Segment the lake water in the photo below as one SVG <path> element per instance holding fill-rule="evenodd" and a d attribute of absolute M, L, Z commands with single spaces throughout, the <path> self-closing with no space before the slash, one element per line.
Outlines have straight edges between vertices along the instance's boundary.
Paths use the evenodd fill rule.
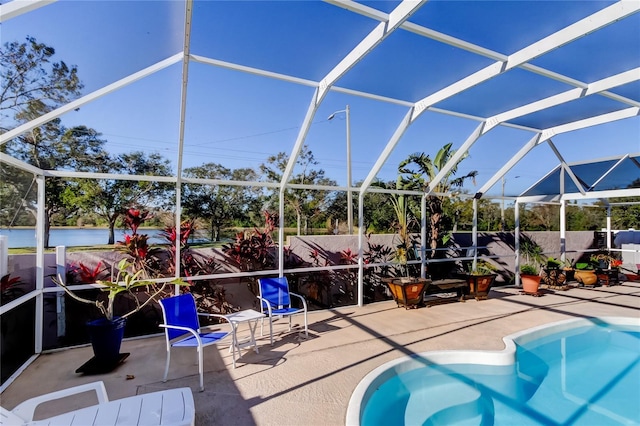
<path fill-rule="evenodd" d="M 104 228 L 54 228 L 50 230 L 49 245 L 52 247 L 61 245 L 69 247 L 76 246 L 80 246 L 103 245 L 108 243 L 109 230 Z M 35 247 L 36 243 L 35 233 L 35 229 L 31 228 L 23 228 L 17 229 L 14 228 L 10 229 L 0 229 L 0 234 L 8 237 L 8 248 Z M 155 244 L 167 242 L 163 239 L 157 237 L 162 230 L 156 229 L 143 229 L 138 232 L 149 235 L 149 243 Z M 115 229 L 115 242 L 124 240 L 125 231 L 121 229 Z"/>

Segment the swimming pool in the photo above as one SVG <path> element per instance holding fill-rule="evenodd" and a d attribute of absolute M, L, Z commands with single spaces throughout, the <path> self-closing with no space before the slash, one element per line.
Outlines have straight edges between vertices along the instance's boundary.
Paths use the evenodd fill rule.
<path fill-rule="evenodd" d="M 476 351 L 449 351 L 429 352 L 392 361 L 374 370 L 366 376 L 354 391 L 349 404 L 346 425 L 413 425 L 488 424 L 503 425 L 580 424 L 589 425 L 640 424 L 640 318 L 606 318 L 574 319 L 534 328 L 503 338 L 507 349 L 498 352 Z"/>

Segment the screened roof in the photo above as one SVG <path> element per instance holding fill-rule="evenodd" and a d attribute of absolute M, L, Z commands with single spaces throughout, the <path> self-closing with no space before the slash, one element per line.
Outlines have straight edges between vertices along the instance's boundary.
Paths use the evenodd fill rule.
<path fill-rule="evenodd" d="M 521 195 L 526 196 L 572 193 L 585 193 L 597 191 L 611 191 L 628 188 L 640 188 L 640 154 L 635 154 L 581 163 L 572 163 L 557 166 L 532 187 Z"/>
<path fill-rule="evenodd" d="M 26 124 L 12 123 L 0 138 L 0 145 L 58 116 L 68 126 L 83 124 L 102 132 L 112 153 L 134 148 L 160 152 L 171 160 L 177 180 L 177 171 L 214 161 L 230 167 L 257 167 L 267 156 L 283 151 L 295 158 L 306 143 L 339 187 L 346 188 L 345 119 L 350 121 L 353 175 L 351 184 L 366 189 L 375 179 L 394 180 L 398 162 L 412 152 L 434 153 L 447 142 L 470 157 L 461 163 L 459 173 L 478 169 L 478 180 L 467 192 L 479 196 L 499 195 L 501 179 L 503 195 L 551 198 L 570 193 L 583 198 L 638 195 L 629 185 L 640 178 L 637 154 L 640 150 L 640 1 L 385 1 L 363 2 L 341 1 L 101 1 L 10 1 L 1 6 L 3 42 L 32 37 L 56 47 L 56 59 L 77 65 L 85 87 L 82 97 Z M 352 117 L 326 120 L 334 112 L 343 112 L 349 104 Z M 3 162 L 34 171 L 17 160 L 1 153 Z M 298 166 L 291 160 L 284 178 L 285 183 Z"/>

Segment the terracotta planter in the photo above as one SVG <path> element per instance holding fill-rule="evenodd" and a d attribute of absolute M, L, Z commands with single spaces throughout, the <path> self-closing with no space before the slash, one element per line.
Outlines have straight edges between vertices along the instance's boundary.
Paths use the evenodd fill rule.
<path fill-rule="evenodd" d="M 488 274 L 486 275 L 467 275 L 466 277 L 469 288 L 469 295 L 476 298 L 476 300 L 486 299 L 493 283 L 498 275 L 494 274 Z"/>
<path fill-rule="evenodd" d="M 574 275 L 576 281 L 585 285 L 595 285 L 597 281 L 597 276 L 594 270 L 575 270 Z"/>
<path fill-rule="evenodd" d="M 413 308 L 418 306 L 423 300 L 424 287 L 430 280 L 418 278 L 393 278 L 391 279 L 383 279 L 387 284 L 392 295 L 398 306 L 405 306 L 405 308 Z"/>
<path fill-rule="evenodd" d="M 521 281 L 524 293 L 531 294 L 537 295 L 539 287 L 541 277 L 538 275 L 521 275 Z"/>

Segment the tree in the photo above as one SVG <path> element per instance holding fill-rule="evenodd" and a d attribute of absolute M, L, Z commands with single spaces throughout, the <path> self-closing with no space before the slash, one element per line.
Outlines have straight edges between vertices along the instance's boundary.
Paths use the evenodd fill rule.
<path fill-rule="evenodd" d="M 196 218 L 201 218 L 209 222 L 211 233 L 211 240 L 220 242 L 220 235 L 222 228 L 231 224 L 233 220 L 243 220 L 248 217 L 251 201 L 257 197 L 257 191 L 241 186 L 198 184 L 185 184 L 182 200 L 182 205 L 187 215 Z M 215 163 L 208 163 L 201 166 L 184 169 L 185 177 L 205 179 L 236 180 L 257 180 L 257 175 L 254 170 L 246 168 L 232 170 Z"/>
<path fill-rule="evenodd" d="M 626 204 L 622 205 L 618 205 L 613 207 L 612 215 L 614 218 L 612 225 L 615 229 L 623 230 L 633 228 L 637 229 L 640 224 L 640 204 Z M 626 198 L 618 198 L 609 200 L 611 203 L 630 202 L 640 202 L 640 197 L 628 197 Z M 630 183 L 627 188 L 640 188 L 640 177 Z"/>
<path fill-rule="evenodd" d="M 305 233 L 308 219 L 325 210 L 331 199 L 332 191 L 296 188 L 285 190 L 285 198 L 286 208 L 290 209 L 295 214 L 297 226 L 297 235 L 301 234 L 302 219 L 305 219 Z M 318 165 L 311 150 L 305 144 L 298 157 L 296 163 L 301 169 L 299 173 L 290 178 L 289 183 L 315 185 L 336 185 L 335 181 L 325 177 L 324 169 L 315 169 L 314 166 Z M 289 158 L 283 151 L 276 155 L 268 157 L 267 162 L 260 165 L 261 172 L 271 181 L 280 182 L 287 165 Z M 279 189 L 272 193 L 273 202 L 278 199 Z"/>
<path fill-rule="evenodd" d="M 499 205 L 487 199 L 480 199 L 478 202 L 478 231 L 482 230 L 491 231 L 500 229 L 501 213 L 500 215 Z"/>
<path fill-rule="evenodd" d="M 115 244 L 115 227 L 118 219 L 131 207 L 155 205 L 162 201 L 169 190 L 170 186 L 162 182 L 138 181 L 107 179 L 73 179 L 63 195 L 66 204 L 76 205 L 88 212 L 94 212 L 107 221 L 109 229 L 108 244 Z M 95 165 L 95 170 L 103 173 L 145 175 L 169 176 L 172 172 L 169 160 L 157 153 L 146 154 L 140 151 L 134 151 L 104 158 L 101 163 Z"/>
<path fill-rule="evenodd" d="M 12 122 L 17 125 L 32 121 L 80 95 L 83 86 L 78 77 L 77 68 L 73 66 L 69 67 L 63 62 L 52 62 L 55 50 L 43 43 L 38 43 L 34 37 L 27 37 L 25 43 L 16 42 L 6 43 L 0 53 L 0 74 L 3 84 L 0 94 L 0 115 L 4 122 Z M 76 130 L 81 128 L 67 129 L 62 126 L 59 119 L 55 119 L 8 142 L 1 147 L 2 151 L 20 160 L 45 170 L 68 168 L 82 169 L 89 165 L 94 158 L 99 160 L 102 154 L 101 141 L 91 137 L 79 138 Z M 62 196 L 66 189 L 66 182 L 57 178 L 49 178 L 46 183 L 45 196 L 45 246 L 49 245 L 49 229 L 54 215 L 67 216 L 73 212 L 74 206 L 65 205 Z M 33 190 L 32 179 L 25 179 L 25 173 L 12 174 L 8 173 L 9 168 L 3 166 L 2 173 L 3 193 L 18 195 L 22 198 L 20 203 L 22 208 L 35 215 L 36 207 L 34 197 L 28 195 Z"/>
<path fill-rule="evenodd" d="M 69 129 L 65 128 L 57 118 L 27 132 L 8 142 L 2 147 L 3 151 L 12 156 L 27 163 L 44 170 L 71 169 L 81 171 L 92 171 L 103 162 L 107 155 L 102 148 L 105 142 L 95 130 L 80 126 Z M 45 204 L 44 241 L 45 247 L 49 247 L 49 231 L 54 214 L 65 218 L 72 214 L 78 209 L 78 205 L 66 202 L 65 194 L 69 191 L 69 182 L 63 179 L 50 177 L 46 179 L 45 194 Z M 22 196 L 22 207 L 36 218 L 37 207 L 35 197 L 29 197 L 29 191 L 34 189 L 30 183 L 28 190 L 23 174 L 11 175 L 3 166 L 2 171 L 2 183 L 16 189 L 13 190 Z M 47 112 L 51 108 L 40 101 L 31 101 L 26 106 L 24 110 L 16 114 L 16 118 L 21 122 L 27 122 Z"/>
<path fill-rule="evenodd" d="M 546 231 L 559 230 L 559 206 L 547 204 L 536 204 L 531 209 L 526 212 L 525 216 L 530 227 L 529 229 Z"/>
<path fill-rule="evenodd" d="M 4 47 L 0 52 L 0 76 L 3 82 L 3 86 L 0 95 L 0 110 L 5 118 L 9 109 L 16 114 L 26 109 L 35 101 L 45 105 L 50 109 L 57 107 L 80 95 L 83 85 L 78 77 L 78 71 L 76 66 L 68 66 L 63 61 L 57 62 L 51 62 L 55 53 L 55 49 L 42 43 L 38 43 L 34 37 L 27 37 L 24 43 L 17 42 L 5 43 Z"/>
<path fill-rule="evenodd" d="M 363 202 L 364 206 L 363 211 L 363 228 L 365 233 L 380 233 L 387 232 L 393 229 L 395 214 L 386 194 L 371 191 L 364 193 Z M 331 220 L 332 224 L 337 217 L 346 222 L 347 212 L 347 196 L 345 191 L 338 191 L 330 201 L 325 213 Z M 393 186 L 393 182 L 385 183 L 374 182 L 371 186 L 387 188 Z M 357 215 L 359 199 L 356 195 L 353 200 L 353 208 Z M 358 226 L 358 217 L 354 218 L 354 226 Z M 361 185 L 362 181 L 355 183 L 356 188 Z"/>
<path fill-rule="evenodd" d="M 457 151 L 452 149 L 452 144 L 448 143 L 439 150 L 433 160 L 423 153 L 412 154 L 398 165 L 398 178 L 396 182 L 396 189 L 403 190 L 424 190 L 428 188 L 439 171 L 443 169 Z M 427 211 L 429 215 L 429 246 L 431 250 L 430 257 L 435 257 L 439 246 L 442 240 L 442 227 L 444 195 L 428 195 L 427 200 Z M 467 179 L 475 179 L 478 171 L 472 171 L 463 176 L 454 178 L 459 164 L 468 155 L 464 155 L 461 159 L 443 178 L 435 187 L 429 188 L 435 193 L 448 194 L 452 188 L 461 188 Z M 393 195 L 392 202 L 397 206 L 396 211 L 401 214 L 405 211 L 402 203 L 406 206 L 406 195 Z"/>

